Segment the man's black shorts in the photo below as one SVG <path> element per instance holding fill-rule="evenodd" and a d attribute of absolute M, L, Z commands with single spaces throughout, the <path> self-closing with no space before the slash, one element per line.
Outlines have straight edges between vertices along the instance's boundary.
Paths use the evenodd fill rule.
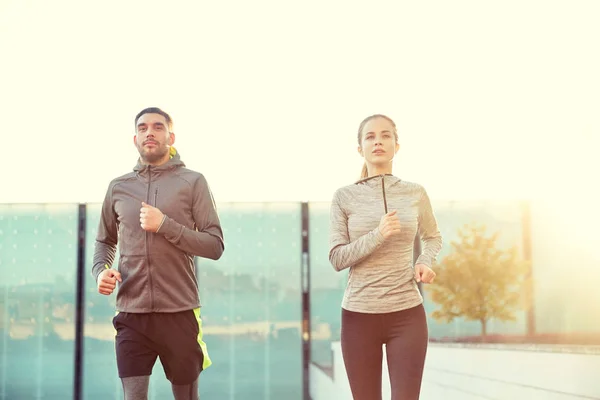
<path fill-rule="evenodd" d="M 159 356 L 166 376 L 172 384 L 181 385 L 189 384 L 196 380 L 201 372 L 212 364 L 206 350 L 206 346 L 202 340 L 202 323 L 199 309 L 173 313 L 133 313 L 119 312 L 112 320 L 117 333 L 115 342 L 118 371 L 120 378 L 151 375 L 152 369 Z"/>

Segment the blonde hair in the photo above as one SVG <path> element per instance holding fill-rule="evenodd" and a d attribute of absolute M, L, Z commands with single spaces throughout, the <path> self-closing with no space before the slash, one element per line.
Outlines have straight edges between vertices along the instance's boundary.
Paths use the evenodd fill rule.
<path fill-rule="evenodd" d="M 369 116 L 362 121 L 359 126 L 358 133 L 358 141 L 359 147 L 361 144 L 362 136 L 362 132 L 366 123 L 376 118 L 382 118 L 386 120 L 393 126 L 395 139 L 396 143 L 398 143 L 398 138 L 397 129 L 395 124 L 393 120 L 389 117 L 385 115 L 381 114 L 375 114 L 370 116 Z M 367 178 L 368 176 L 368 170 L 366 160 L 361 171 L 360 179 Z"/>

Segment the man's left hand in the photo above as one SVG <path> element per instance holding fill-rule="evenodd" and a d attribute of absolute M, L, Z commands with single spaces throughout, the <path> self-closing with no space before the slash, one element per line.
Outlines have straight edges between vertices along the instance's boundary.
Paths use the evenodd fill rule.
<path fill-rule="evenodd" d="M 430 283 L 432 283 L 436 275 L 434 271 L 430 268 L 424 264 L 416 264 L 414 269 L 415 273 L 415 278 L 417 282 Z"/>
<path fill-rule="evenodd" d="M 142 207 L 140 211 L 140 221 L 142 229 L 152 232 L 157 232 L 158 229 L 165 215 L 157 208 L 142 202 Z"/>

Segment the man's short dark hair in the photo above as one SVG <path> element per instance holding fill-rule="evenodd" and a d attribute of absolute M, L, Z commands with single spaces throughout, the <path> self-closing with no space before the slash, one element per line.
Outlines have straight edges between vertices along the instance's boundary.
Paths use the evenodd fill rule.
<path fill-rule="evenodd" d="M 150 107 L 146 108 L 141 111 L 136 115 L 134 125 L 135 125 L 135 129 L 137 132 L 137 123 L 140 117 L 145 114 L 154 113 L 162 115 L 166 120 L 169 133 L 170 132 L 172 132 L 173 128 L 173 123 L 172 119 L 168 113 L 157 107 Z"/>

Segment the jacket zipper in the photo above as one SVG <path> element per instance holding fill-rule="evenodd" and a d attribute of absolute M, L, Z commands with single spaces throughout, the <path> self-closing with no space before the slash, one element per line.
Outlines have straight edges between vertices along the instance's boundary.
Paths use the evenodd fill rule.
<path fill-rule="evenodd" d="M 151 310 L 154 310 L 154 298 L 152 280 L 151 267 L 149 251 L 149 238 L 150 232 L 146 231 L 145 234 L 145 248 L 147 263 L 148 275 L 149 281 L 149 285 L 151 301 Z M 150 192 L 152 172 L 151 171 L 152 166 L 148 166 L 148 181 L 147 196 L 146 200 L 149 204 L 153 204 L 150 201 Z M 156 194 L 155 196 L 155 205 L 156 203 Z"/>

